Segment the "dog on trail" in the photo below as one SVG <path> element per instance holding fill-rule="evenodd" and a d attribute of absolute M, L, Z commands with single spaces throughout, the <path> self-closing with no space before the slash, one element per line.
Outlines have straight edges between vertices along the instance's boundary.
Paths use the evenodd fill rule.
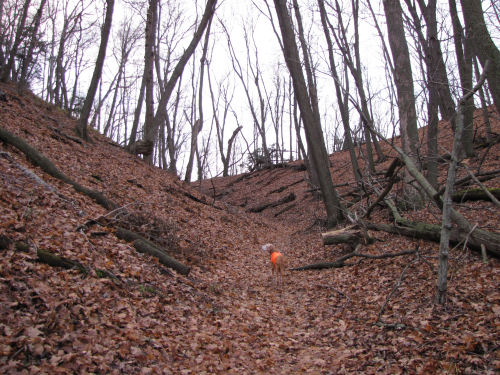
<path fill-rule="evenodd" d="M 271 262 L 272 270 L 272 274 L 273 280 L 276 280 L 277 285 L 283 285 L 283 277 L 284 271 L 286 267 L 286 259 L 284 255 L 280 252 L 276 250 L 275 246 L 269 243 L 262 246 L 262 250 L 269 253 Z"/>

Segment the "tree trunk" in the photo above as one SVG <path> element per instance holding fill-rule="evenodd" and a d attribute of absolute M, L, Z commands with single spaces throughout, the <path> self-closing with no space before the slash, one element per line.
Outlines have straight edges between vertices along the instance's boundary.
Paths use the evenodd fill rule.
<path fill-rule="evenodd" d="M 145 98 L 146 109 L 144 127 L 144 140 L 153 141 L 153 146 L 155 139 L 153 135 L 154 131 L 154 91 L 154 79 L 153 75 L 154 65 L 154 48 L 156 31 L 156 27 L 158 15 L 158 0 L 149 0 L 149 5 L 147 15 L 145 34 L 144 76 L 145 88 Z M 144 159 L 148 164 L 153 164 L 153 148 L 150 153 L 144 155 Z"/>
<path fill-rule="evenodd" d="M 395 66 L 394 77 L 397 93 L 401 136 L 403 149 L 420 171 L 420 162 L 418 146 L 418 135 L 414 91 L 412 72 L 408 47 L 405 37 L 405 32 L 403 22 L 401 5 L 399 0 L 383 0 L 384 9 L 386 17 L 389 41 Z M 409 175 L 404 178 L 407 183 L 405 187 L 407 198 L 418 206 L 420 202 L 419 195 L 408 183 Z"/>
<path fill-rule="evenodd" d="M 464 36 L 462 26 L 457 12 L 455 0 L 449 0 L 449 5 L 453 29 L 455 50 L 459 69 L 459 73 L 462 90 L 462 94 L 465 95 L 472 90 L 472 85 L 472 41 L 468 36 Z M 462 109 L 464 122 L 464 128 L 462 142 L 465 153 L 468 157 L 474 156 L 473 137 L 473 126 L 474 104 L 473 97 L 470 97 L 464 105 Z"/>
<path fill-rule="evenodd" d="M 129 148 L 136 142 L 138 125 L 142 109 L 142 105 L 144 100 L 145 88 L 146 85 L 145 82 L 144 76 L 143 76 L 140 89 L 139 96 L 137 100 L 137 104 L 136 108 L 134 112 L 134 118 L 127 148 Z"/>
<path fill-rule="evenodd" d="M 304 123 L 305 132 L 310 156 L 312 163 L 318 174 L 319 182 L 327 214 L 328 224 L 331 228 L 343 219 L 343 213 L 341 207 L 339 198 L 333 185 L 329 167 L 329 160 L 324 141 L 319 115 L 314 113 L 314 108 L 311 103 L 311 98 L 308 94 L 308 89 L 304 77 L 291 19 L 287 9 L 287 5 L 285 0 L 274 0 L 275 7 L 280 26 L 283 42 L 283 52 L 287 66 L 293 81 L 294 90 Z"/>
<path fill-rule="evenodd" d="M 26 54 L 22 63 L 21 73 L 19 79 L 20 83 L 24 85 L 27 84 L 28 78 L 28 73 L 32 63 L 33 59 L 33 54 L 35 47 L 37 43 L 38 33 L 39 29 L 44 8 L 45 8 L 46 0 L 41 0 L 40 5 L 35 16 L 34 20 L 34 24 L 31 31 L 31 38 L 27 53 Z"/>
<path fill-rule="evenodd" d="M 452 226 L 450 217 L 451 215 L 453 190 L 456 178 L 456 173 L 460 150 L 464 125 L 463 106 L 465 103 L 461 102 L 458 107 L 456 126 L 453 143 L 451 157 L 443 200 L 440 247 L 438 261 L 438 271 L 436 299 L 437 303 L 442 305 L 446 302 L 447 284 L 448 263 L 449 253 L 449 243 Z"/>
<path fill-rule="evenodd" d="M 14 42 L 10 51 L 8 59 L 6 64 L 3 68 L 1 76 L 0 81 L 4 82 L 8 81 L 11 75 L 11 71 L 13 70 L 14 66 L 15 59 L 17 55 L 18 49 L 23 39 L 23 35 L 25 30 L 25 25 L 31 0 L 24 1 L 24 3 L 20 20 L 19 21 L 14 40 Z"/>
<path fill-rule="evenodd" d="M 101 78 L 106 53 L 107 45 L 111 29 L 114 4 L 114 0 L 106 0 L 107 4 L 106 14 L 104 24 L 101 30 L 101 41 L 93 75 L 91 81 L 83 107 L 81 112 L 79 121 L 76 127 L 77 134 L 85 140 L 88 140 L 88 121 L 92 107 L 99 82 Z"/>
<path fill-rule="evenodd" d="M 491 38 L 487 29 L 480 0 L 461 0 L 462 8 L 466 29 L 466 36 L 470 41 L 474 53 L 478 58 L 484 70 L 487 60 L 490 60 L 490 67 L 487 72 L 487 76 L 488 86 L 498 113 L 500 113 L 500 52 Z"/>
<path fill-rule="evenodd" d="M 395 67 L 394 77 L 398 96 L 398 105 L 400 121 L 400 127 L 402 138 L 403 149 L 414 161 L 418 166 L 418 138 L 416 112 L 415 105 L 413 81 L 409 52 L 407 43 L 405 37 L 405 33 L 402 16 L 402 11 L 399 0 L 383 0 L 384 9 L 386 16 L 389 40 Z"/>

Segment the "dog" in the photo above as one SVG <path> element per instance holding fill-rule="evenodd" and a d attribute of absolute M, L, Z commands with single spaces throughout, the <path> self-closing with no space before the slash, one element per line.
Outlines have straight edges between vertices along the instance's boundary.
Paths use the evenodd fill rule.
<path fill-rule="evenodd" d="M 268 243 L 262 246 L 262 250 L 268 252 L 270 255 L 271 264 L 272 268 L 272 273 L 273 281 L 275 280 L 278 285 L 283 285 L 283 276 L 286 266 L 286 258 L 281 252 L 277 251 L 273 244 Z"/>

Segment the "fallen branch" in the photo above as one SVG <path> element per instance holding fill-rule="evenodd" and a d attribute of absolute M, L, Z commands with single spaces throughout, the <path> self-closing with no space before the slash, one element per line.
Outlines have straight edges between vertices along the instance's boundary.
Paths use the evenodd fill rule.
<path fill-rule="evenodd" d="M 295 185 L 300 183 L 304 181 L 304 178 L 302 178 L 290 184 L 285 185 L 278 188 L 269 192 L 267 195 L 268 196 L 275 193 L 280 193 Z"/>
<path fill-rule="evenodd" d="M 370 217 L 371 212 L 375 207 L 378 204 L 383 200 L 385 200 L 385 198 L 392 189 L 393 186 L 399 179 L 396 174 L 391 174 L 391 178 L 388 184 L 382 193 L 378 194 L 378 198 L 377 199 L 367 210 L 364 216 L 368 218 Z M 400 159 L 396 159 L 394 160 L 398 160 Z"/>
<path fill-rule="evenodd" d="M 345 266 L 345 261 L 353 257 L 362 257 L 372 259 L 383 259 L 412 254 L 416 253 L 419 250 L 410 250 L 394 253 L 376 255 L 359 253 L 355 250 L 355 251 L 348 254 L 339 258 L 333 262 L 323 262 L 311 264 L 304 266 L 293 268 L 292 267 L 291 271 L 316 270 L 332 268 L 339 268 Z M 359 249 L 359 244 L 358 246 L 356 249 Z"/>
<path fill-rule="evenodd" d="M 273 215 L 275 216 L 273 217 L 277 217 L 291 209 L 295 207 L 296 207 L 296 203 L 293 203 L 285 207 L 281 210 Z"/>
<path fill-rule="evenodd" d="M 412 238 L 421 239 L 440 243 L 441 234 L 441 226 L 422 222 L 411 222 L 406 220 L 400 221 L 399 220 L 396 225 L 392 225 L 380 223 L 376 223 L 365 221 L 363 223 L 368 229 L 387 232 L 388 233 L 397 234 Z M 473 236 L 468 237 L 468 232 L 464 232 L 457 228 L 453 228 L 450 234 L 450 243 L 456 245 L 468 240 L 468 245 L 472 250 L 481 251 L 481 244 L 484 244 L 490 253 L 496 255 L 498 258 L 500 255 L 500 246 L 498 242 L 490 242 L 488 238 L 483 238 L 480 240 Z M 478 230 L 474 228 L 476 232 Z"/>
<path fill-rule="evenodd" d="M 377 322 L 381 322 L 382 324 L 386 324 L 380 320 L 382 314 L 389 301 L 392 297 L 396 291 L 401 285 L 405 275 L 411 263 L 408 263 L 402 271 L 398 280 L 389 294 L 386 298 L 383 305 L 382 305 L 377 316 Z"/>

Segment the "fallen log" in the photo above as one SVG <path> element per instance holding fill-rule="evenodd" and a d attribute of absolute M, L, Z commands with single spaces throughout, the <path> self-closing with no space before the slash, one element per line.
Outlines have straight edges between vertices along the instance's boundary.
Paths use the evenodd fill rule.
<path fill-rule="evenodd" d="M 484 190 L 479 188 L 474 189 L 469 189 L 458 191 L 453 194 L 452 199 L 455 202 L 475 201 L 480 200 L 490 201 L 490 198 Z M 500 199 L 500 188 L 493 188 L 488 190 L 495 198 Z"/>
<path fill-rule="evenodd" d="M 160 247 L 140 235 L 136 233 L 123 228 L 118 227 L 116 230 L 116 236 L 128 242 L 132 242 L 132 244 L 136 250 L 142 253 L 146 253 L 155 257 L 159 259 L 160 263 L 161 263 L 167 267 L 173 269 L 183 275 L 187 275 L 190 271 L 190 267 L 186 266 L 170 256 L 166 249 Z"/>
<path fill-rule="evenodd" d="M 280 193 L 295 185 L 305 181 L 304 178 L 302 178 L 300 179 L 287 185 L 281 186 L 281 187 L 271 191 L 266 195 L 268 196 L 275 193 Z"/>
<path fill-rule="evenodd" d="M 78 269 L 82 273 L 86 274 L 90 271 L 77 261 L 57 255 L 47 250 L 41 249 L 37 249 L 37 255 L 40 262 L 47 264 L 53 267 L 61 267 L 67 269 Z"/>
<path fill-rule="evenodd" d="M 373 242 L 373 239 L 369 237 L 365 231 L 358 227 L 354 226 L 351 226 L 337 230 L 325 232 L 321 234 L 322 240 L 324 245 L 331 245 L 345 243 L 351 245 L 354 249 L 360 242 L 365 244 Z"/>
<path fill-rule="evenodd" d="M 452 207 L 450 209 L 450 218 L 459 228 L 461 232 L 470 234 L 469 243 L 474 243 L 474 247 L 479 244 L 483 243 L 489 251 L 497 256 L 500 256 L 500 234 L 479 229 L 474 225 L 471 224 L 465 217 Z M 429 182 L 420 171 L 411 158 L 400 148 L 396 146 L 392 147 L 397 151 L 405 165 L 409 173 L 418 183 L 426 194 L 436 205 L 441 211 L 443 208 L 443 204 L 442 199 L 439 193 Z M 370 131 L 382 139 L 386 139 L 379 132 L 372 127 L 368 126 Z"/>
<path fill-rule="evenodd" d="M 274 217 L 277 217 L 295 207 L 296 207 L 296 203 L 293 203 L 289 205 L 280 210 L 279 212 L 275 213 Z"/>
<path fill-rule="evenodd" d="M 296 198 L 295 194 L 292 192 L 286 196 L 274 202 L 271 202 L 259 205 L 248 209 L 249 212 L 258 213 L 264 211 L 265 209 L 275 207 L 294 201 Z"/>
<path fill-rule="evenodd" d="M 92 198 L 100 205 L 107 209 L 111 210 L 117 208 L 117 204 L 107 199 L 101 192 L 89 189 L 79 184 L 71 179 L 63 173 L 46 157 L 37 150 L 31 146 L 25 141 L 4 129 L 0 126 L 0 140 L 1 140 L 15 147 L 26 155 L 27 158 L 34 164 L 40 167 L 45 172 L 53 177 L 73 186 L 75 190 L 84 194 Z"/>
<path fill-rule="evenodd" d="M 397 234 L 412 238 L 422 239 L 439 243 L 441 236 L 441 226 L 438 225 L 420 222 L 414 222 L 414 223 L 407 221 L 398 225 L 392 225 L 363 221 L 363 223 L 368 229 L 387 232 L 388 233 Z M 454 245 L 460 244 L 467 240 L 467 246 L 474 250 L 481 251 L 481 244 L 484 244 L 490 253 L 498 257 L 500 256 L 500 235 L 488 232 L 488 236 L 481 239 L 478 238 L 478 234 L 485 231 L 475 229 L 476 236 L 471 236 L 467 233 L 456 228 L 452 228 L 450 235 L 450 242 Z M 498 241 L 489 240 L 493 234 L 498 237 Z"/>
<path fill-rule="evenodd" d="M 151 246 L 151 242 L 138 239 L 132 243 L 135 248 L 138 252 L 145 253 L 151 255 L 155 257 L 164 265 L 169 268 L 173 269 L 179 273 L 183 275 L 188 275 L 190 271 L 190 267 L 184 265 L 168 255 L 161 249 L 155 246 Z"/>

